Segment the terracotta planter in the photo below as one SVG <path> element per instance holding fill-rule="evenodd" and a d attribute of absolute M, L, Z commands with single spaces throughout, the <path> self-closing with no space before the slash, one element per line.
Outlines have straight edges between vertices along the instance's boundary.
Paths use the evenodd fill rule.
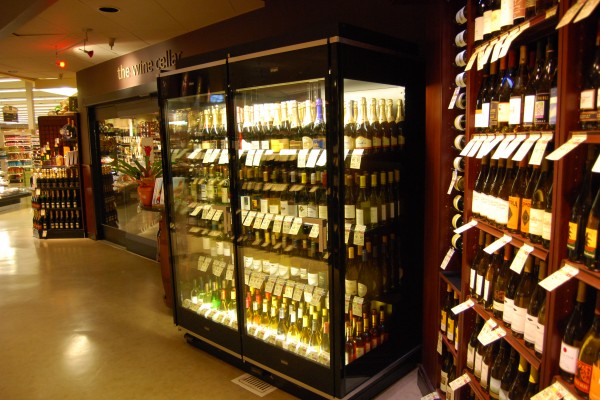
<path fill-rule="evenodd" d="M 150 207 L 152 204 L 152 200 L 154 188 L 154 186 L 148 186 L 144 185 L 142 186 L 138 186 L 137 190 L 140 201 L 141 202 L 143 206 Z"/>

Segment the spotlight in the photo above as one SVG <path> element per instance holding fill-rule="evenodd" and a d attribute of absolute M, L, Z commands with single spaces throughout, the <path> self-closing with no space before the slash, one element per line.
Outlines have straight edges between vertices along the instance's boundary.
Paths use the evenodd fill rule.
<path fill-rule="evenodd" d="M 56 63 L 57 66 L 62 69 L 65 69 L 67 64 L 65 60 L 57 60 Z"/>
<path fill-rule="evenodd" d="M 91 58 L 93 57 L 94 53 L 94 51 L 92 50 L 78 49 L 81 51 L 85 53 Z"/>

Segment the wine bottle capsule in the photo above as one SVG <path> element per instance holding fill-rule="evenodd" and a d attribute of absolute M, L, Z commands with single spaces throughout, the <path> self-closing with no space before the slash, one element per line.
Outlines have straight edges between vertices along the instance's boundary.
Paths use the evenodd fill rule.
<path fill-rule="evenodd" d="M 463 6 L 456 14 L 455 18 L 456 22 L 458 25 L 462 25 L 466 23 L 467 22 L 465 6 Z"/>
<path fill-rule="evenodd" d="M 467 55 L 466 50 L 463 50 L 457 54 L 455 58 L 455 65 L 458 67 L 462 67 L 466 66 L 467 62 Z"/>
<path fill-rule="evenodd" d="M 456 234 L 452 236 L 451 242 L 453 247 L 457 250 L 462 251 L 462 235 L 460 234 Z"/>
<path fill-rule="evenodd" d="M 460 156 L 457 156 L 453 161 L 453 167 L 460 172 L 463 172 L 464 170 L 464 158 Z"/>
<path fill-rule="evenodd" d="M 465 143 L 465 136 L 464 134 L 460 134 L 456 136 L 454 140 L 454 148 L 457 150 L 462 151 L 464 147 Z"/>
<path fill-rule="evenodd" d="M 457 108 L 462 109 L 464 110 L 466 107 L 466 93 L 463 92 L 458 95 L 455 105 Z"/>
<path fill-rule="evenodd" d="M 455 44 L 456 46 L 461 48 L 466 46 L 466 39 L 467 35 L 466 30 L 464 30 L 462 31 L 456 35 L 455 40 Z"/>
<path fill-rule="evenodd" d="M 463 225 L 463 221 L 462 214 L 455 214 L 452 219 L 452 225 L 454 229 L 457 229 Z"/>
<path fill-rule="evenodd" d="M 455 78 L 455 84 L 459 87 L 466 87 L 467 83 L 467 77 L 466 72 L 462 72 L 458 74 L 457 74 Z"/>
<path fill-rule="evenodd" d="M 462 114 L 456 117 L 454 121 L 454 128 L 460 131 L 464 131 L 465 129 L 466 124 L 465 120 L 465 116 L 466 115 Z"/>
<path fill-rule="evenodd" d="M 460 212 L 463 212 L 463 196 L 461 195 L 456 195 L 453 200 L 453 206 L 455 209 L 456 210 Z"/>

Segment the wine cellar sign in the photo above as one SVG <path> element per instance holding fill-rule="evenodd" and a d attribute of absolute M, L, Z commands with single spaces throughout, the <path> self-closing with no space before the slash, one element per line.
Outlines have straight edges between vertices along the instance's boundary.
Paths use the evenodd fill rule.
<path fill-rule="evenodd" d="M 155 59 L 145 60 L 139 61 L 138 63 L 127 66 L 120 65 L 117 69 L 117 74 L 119 80 L 137 76 L 155 71 L 163 70 L 175 66 L 177 61 L 181 58 L 183 51 L 178 52 L 168 49 L 165 54 Z"/>

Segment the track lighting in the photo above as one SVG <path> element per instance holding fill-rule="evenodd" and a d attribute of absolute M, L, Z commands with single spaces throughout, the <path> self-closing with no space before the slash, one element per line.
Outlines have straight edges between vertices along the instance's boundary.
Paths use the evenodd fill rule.
<path fill-rule="evenodd" d="M 93 57 L 94 53 L 94 51 L 92 50 L 86 50 L 86 44 L 88 40 L 88 32 L 92 30 L 88 28 L 86 29 L 84 29 L 85 35 L 84 41 L 83 44 L 84 44 L 83 49 L 80 48 L 79 50 L 85 53 L 91 58 Z"/>

